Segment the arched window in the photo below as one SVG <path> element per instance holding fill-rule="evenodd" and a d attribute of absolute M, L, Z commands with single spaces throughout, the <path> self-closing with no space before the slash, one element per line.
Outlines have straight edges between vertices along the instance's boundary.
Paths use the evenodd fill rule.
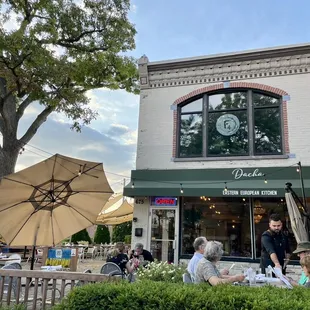
<path fill-rule="evenodd" d="M 261 92 L 253 89 L 235 89 L 218 92 L 209 93 L 201 95 L 193 100 L 178 105 L 179 128 L 178 157 L 184 158 L 203 157 L 255 156 L 274 155 L 282 155 L 283 151 L 281 101 L 281 97 L 270 93 Z"/>

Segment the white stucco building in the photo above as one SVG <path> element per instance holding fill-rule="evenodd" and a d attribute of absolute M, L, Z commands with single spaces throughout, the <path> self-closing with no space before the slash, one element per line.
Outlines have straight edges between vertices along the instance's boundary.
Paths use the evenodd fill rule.
<path fill-rule="evenodd" d="M 310 109 L 310 44 L 300 45 L 156 62 L 150 62 L 146 56 L 140 57 L 139 66 L 141 88 L 136 169 L 132 171 L 131 182 L 124 190 L 124 194 L 135 198 L 132 243 L 141 242 L 159 259 L 176 262 L 180 259 L 190 258 L 193 252 L 192 243 L 195 237 L 203 235 L 210 239 L 222 241 L 226 260 L 257 262 L 260 256 L 260 235 L 268 226 L 268 216 L 272 213 L 281 213 L 293 248 L 295 242 L 290 226 L 284 198 L 285 182 L 291 182 L 294 190 L 303 198 L 297 162 L 301 162 L 306 197 L 310 195 L 310 129 L 309 125 Z"/>

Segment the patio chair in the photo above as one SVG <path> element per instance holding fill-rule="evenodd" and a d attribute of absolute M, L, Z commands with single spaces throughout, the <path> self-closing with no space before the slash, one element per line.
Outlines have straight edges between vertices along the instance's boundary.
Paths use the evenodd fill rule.
<path fill-rule="evenodd" d="M 120 267 L 116 264 L 112 262 L 106 262 L 101 268 L 100 273 L 109 276 L 116 276 L 124 278 L 124 276 L 125 276 Z"/>
<path fill-rule="evenodd" d="M 20 264 L 21 263 L 14 262 L 9 264 L 8 264 L 2 267 L 1 269 L 6 270 L 21 270 L 22 268 Z M 17 277 L 13 277 L 12 284 L 12 289 L 16 300 L 17 290 Z M 8 293 L 9 279 L 9 277 L 5 277 L 4 282 L 4 289 L 3 293 L 6 294 Z"/>
<path fill-rule="evenodd" d="M 83 247 L 79 247 L 78 250 L 78 260 L 82 262 L 83 262 L 84 258 L 85 258 L 84 255 L 85 251 L 84 253 L 85 249 Z"/>
<path fill-rule="evenodd" d="M 90 256 L 92 260 L 93 258 L 94 260 L 94 258 L 96 254 L 96 248 L 94 247 L 90 248 L 88 248 L 86 254 L 85 253 L 85 258 L 89 257 Z"/>

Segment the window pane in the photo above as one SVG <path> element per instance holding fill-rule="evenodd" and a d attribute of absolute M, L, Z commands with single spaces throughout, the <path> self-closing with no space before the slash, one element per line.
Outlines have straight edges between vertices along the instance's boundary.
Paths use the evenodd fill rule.
<path fill-rule="evenodd" d="M 246 108 L 247 106 L 247 101 L 246 92 L 237 92 L 235 93 L 217 94 L 209 96 L 209 111 L 217 110 L 221 110 L 239 108 Z"/>
<path fill-rule="evenodd" d="M 280 110 L 279 108 L 267 108 L 265 109 L 255 109 L 254 112 L 255 139 L 255 154 L 282 154 L 281 135 Z"/>
<path fill-rule="evenodd" d="M 190 112 L 198 112 L 202 111 L 202 105 L 203 99 L 201 98 L 199 99 L 194 101 L 186 105 L 181 108 L 181 113 Z"/>
<path fill-rule="evenodd" d="M 202 156 L 202 114 L 188 114 L 186 115 L 181 115 L 180 141 L 180 157 L 197 157 Z"/>
<path fill-rule="evenodd" d="M 254 204 L 253 208 L 255 228 L 256 248 L 256 258 L 261 257 L 261 237 L 263 232 L 269 228 L 269 215 L 274 213 L 278 213 L 281 217 L 283 225 L 283 232 L 288 236 L 291 252 L 296 249 L 296 242 L 291 226 L 286 204 L 284 198 L 261 198 L 257 199 L 254 199 Z M 297 259 L 296 255 L 291 259 Z"/>
<path fill-rule="evenodd" d="M 248 134 L 247 115 L 247 111 L 236 111 L 232 113 L 215 112 L 217 113 L 209 113 L 208 122 L 208 155 L 215 156 L 228 155 L 244 155 L 248 154 Z"/>
<path fill-rule="evenodd" d="M 256 106 L 266 106 L 279 105 L 280 102 L 279 99 L 262 94 L 253 92 L 253 105 Z"/>
<path fill-rule="evenodd" d="M 182 230 L 182 245 L 181 254 L 194 254 L 193 243 L 194 239 L 199 236 L 205 236 L 209 240 L 216 240 L 222 242 L 225 256 L 251 257 L 251 237 L 249 204 L 244 202 L 241 198 L 213 198 L 205 200 L 198 197 L 183 197 L 182 221 L 183 225 Z"/>

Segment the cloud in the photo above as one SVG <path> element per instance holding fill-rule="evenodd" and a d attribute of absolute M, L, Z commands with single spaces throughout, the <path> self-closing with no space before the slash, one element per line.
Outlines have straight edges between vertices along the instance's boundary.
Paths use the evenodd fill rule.
<path fill-rule="evenodd" d="M 29 144 L 25 146 L 25 152 L 19 157 L 16 170 L 19 170 L 43 160 L 53 154 L 58 153 L 69 156 L 97 162 L 102 162 L 104 166 L 110 184 L 114 184 L 113 189 L 120 192 L 122 188 L 122 180 L 126 177 L 130 177 L 130 171 L 135 168 L 136 144 L 127 144 L 122 140 L 111 137 L 106 134 L 85 126 L 80 133 L 75 132 L 70 129 L 70 124 L 50 118 L 39 130 L 37 134 Z M 24 125 L 22 122 L 20 130 L 24 130 Z"/>
<path fill-rule="evenodd" d="M 112 124 L 110 128 L 107 133 L 110 136 L 114 137 L 118 137 L 123 135 L 129 132 L 129 130 L 128 126 L 120 124 Z"/>

